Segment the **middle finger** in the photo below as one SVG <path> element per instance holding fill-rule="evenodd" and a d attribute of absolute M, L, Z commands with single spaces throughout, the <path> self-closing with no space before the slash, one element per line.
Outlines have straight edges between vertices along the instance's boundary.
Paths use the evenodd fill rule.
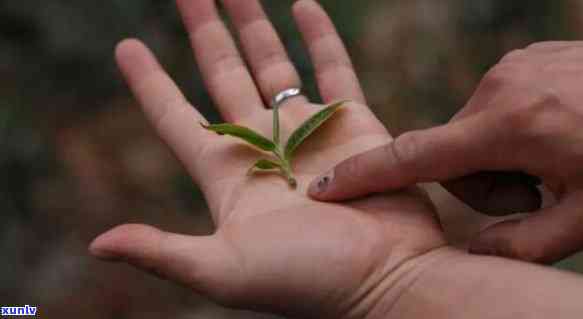
<path fill-rule="evenodd" d="M 252 77 L 248 71 L 229 32 L 220 17 L 214 0 L 178 0 L 177 3 L 182 15 L 183 20 L 188 32 L 197 61 L 207 88 L 219 110 L 227 121 L 236 121 L 260 109 L 263 104 Z"/>
<path fill-rule="evenodd" d="M 273 26 L 266 15 L 259 0 L 222 0 L 227 11 L 238 31 L 242 47 L 253 72 L 256 81 L 261 91 L 266 102 L 270 103 L 274 96 L 285 89 L 301 87 L 301 80 L 295 68 L 291 62 L 286 52 L 285 48 Z"/>

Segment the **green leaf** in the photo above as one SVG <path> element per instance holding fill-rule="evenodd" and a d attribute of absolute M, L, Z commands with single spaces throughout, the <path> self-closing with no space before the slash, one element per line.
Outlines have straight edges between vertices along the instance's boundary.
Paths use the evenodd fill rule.
<path fill-rule="evenodd" d="M 263 150 L 272 152 L 276 149 L 276 145 L 272 141 L 256 132 L 248 128 L 241 126 L 230 124 L 206 125 L 201 123 L 202 127 L 206 129 L 214 132 L 220 135 L 227 135 L 241 139 Z"/>
<path fill-rule="evenodd" d="M 273 170 L 278 169 L 278 170 L 282 168 L 282 165 L 279 163 L 274 161 L 263 159 L 258 161 L 257 161 L 252 168 L 253 169 L 266 170 Z"/>
<path fill-rule="evenodd" d="M 347 101 L 341 101 L 330 105 L 321 111 L 317 113 L 307 120 L 292 134 L 287 143 L 285 150 L 285 159 L 290 162 L 294 152 L 306 139 L 329 119 L 330 119 L 335 112 Z"/>

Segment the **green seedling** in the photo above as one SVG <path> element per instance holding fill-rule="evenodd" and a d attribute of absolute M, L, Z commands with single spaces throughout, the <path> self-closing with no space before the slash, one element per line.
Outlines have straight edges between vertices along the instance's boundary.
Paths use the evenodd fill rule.
<path fill-rule="evenodd" d="M 330 105 L 318 112 L 308 119 L 294 131 L 284 146 L 280 140 L 280 126 L 279 111 L 278 107 L 274 107 L 273 112 L 273 139 L 269 139 L 249 128 L 233 124 L 201 125 L 206 129 L 221 135 L 226 135 L 238 138 L 256 147 L 273 155 L 273 159 L 260 159 L 249 169 L 249 175 L 258 172 L 275 172 L 280 174 L 287 179 L 289 185 L 293 188 L 297 187 L 297 181 L 294 176 L 292 169 L 292 160 L 295 152 L 305 140 L 321 126 L 333 116 L 333 114 L 347 101 L 341 101 Z"/>

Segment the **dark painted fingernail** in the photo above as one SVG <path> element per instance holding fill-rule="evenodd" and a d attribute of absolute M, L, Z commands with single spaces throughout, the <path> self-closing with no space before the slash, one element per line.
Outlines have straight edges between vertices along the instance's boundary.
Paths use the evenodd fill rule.
<path fill-rule="evenodd" d="M 329 187 L 334 178 L 334 170 L 329 171 L 318 178 L 310 185 L 309 193 L 312 195 L 318 195 L 324 193 Z"/>

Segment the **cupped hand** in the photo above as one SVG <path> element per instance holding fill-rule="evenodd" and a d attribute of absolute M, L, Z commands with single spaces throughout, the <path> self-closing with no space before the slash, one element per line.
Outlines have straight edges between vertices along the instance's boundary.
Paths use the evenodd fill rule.
<path fill-rule="evenodd" d="M 579 42 L 543 42 L 510 53 L 486 75 L 471 100 L 449 124 L 426 130 L 408 132 L 386 145 L 350 159 L 339 165 L 325 177 L 326 183 L 320 178 L 312 184 L 311 195 L 321 200 L 342 200 L 376 192 L 407 187 L 416 183 L 439 181 L 454 194 L 475 208 L 493 215 L 503 215 L 509 212 L 536 212 L 527 218 L 507 220 L 489 227 L 476 236 L 469 249 L 476 253 L 497 255 L 544 263 L 555 262 L 583 249 L 583 196 L 583 134 L 580 128 L 583 121 L 581 78 L 583 71 L 580 61 L 583 54 L 583 44 Z M 540 209 L 541 199 L 536 186 L 541 180 L 559 202 L 553 206 Z"/>
<path fill-rule="evenodd" d="M 235 306 L 309 317 L 363 317 L 386 295 L 398 296 L 404 271 L 446 243 L 432 206 L 422 192 L 415 188 L 388 195 L 381 194 L 342 203 L 324 203 L 309 199 L 306 194 L 307 184 L 324 170 L 350 156 L 390 141 L 391 137 L 367 107 L 349 58 L 330 20 L 313 0 L 301 0 L 294 5 L 293 11 L 315 66 L 321 95 L 325 103 L 347 99 L 354 101 L 349 103 L 301 147 L 294 160 L 294 170 L 299 183 L 298 190 L 291 189 L 285 180 L 275 175 L 246 176 L 246 171 L 262 154 L 231 138 L 212 134 L 198 124 L 206 121 L 187 101 L 145 46 L 136 40 L 127 40 L 119 45 L 116 56 L 121 69 L 148 117 L 204 192 L 217 228 L 216 233 L 206 238 L 167 233 L 145 225 L 124 225 L 102 235 L 92 243 L 91 252 L 100 258 L 125 261 L 183 284 L 220 302 Z M 300 80 L 272 26 L 266 17 L 258 0 L 226 0 L 222 1 L 235 26 L 251 72 L 247 68 L 219 15 L 214 0 L 179 0 L 178 4 L 207 87 L 219 110 L 227 121 L 251 127 L 270 137 L 272 126 L 272 112 L 263 106 L 278 92 L 288 88 L 301 86 Z M 286 102 L 280 109 L 284 136 L 323 106 L 310 104 L 305 97 L 297 97 Z"/>

